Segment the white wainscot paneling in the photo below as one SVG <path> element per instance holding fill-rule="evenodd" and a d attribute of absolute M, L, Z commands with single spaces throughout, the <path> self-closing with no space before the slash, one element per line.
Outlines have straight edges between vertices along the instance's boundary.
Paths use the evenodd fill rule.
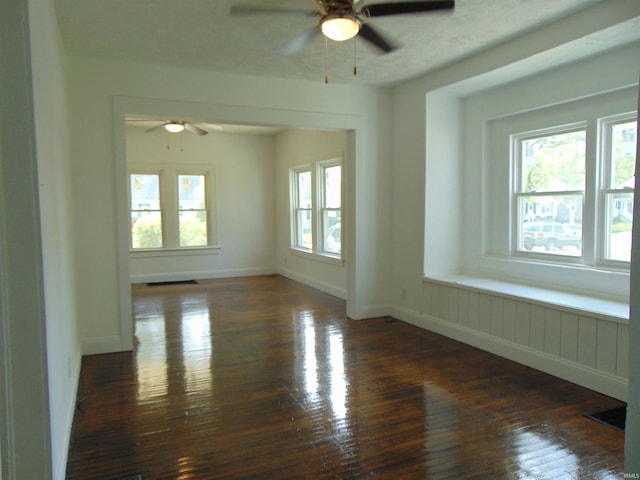
<path fill-rule="evenodd" d="M 521 298 L 457 284 L 425 280 L 423 284 L 422 313 L 400 310 L 393 312 L 401 319 L 475 346 L 626 401 L 628 382 L 629 338 L 628 324 L 624 319 L 614 318 L 608 319 L 604 314 L 582 313 L 575 309 L 525 298 Z"/>

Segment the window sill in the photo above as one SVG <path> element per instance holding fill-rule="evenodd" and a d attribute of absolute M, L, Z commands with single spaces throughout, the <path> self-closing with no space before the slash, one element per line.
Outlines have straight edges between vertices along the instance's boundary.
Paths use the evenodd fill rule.
<path fill-rule="evenodd" d="M 291 247 L 290 251 L 292 255 L 308 259 L 314 261 L 328 264 L 336 266 L 343 266 L 344 261 L 341 257 L 321 254 L 308 251 L 300 250 L 292 248 Z"/>
<path fill-rule="evenodd" d="M 570 313 L 581 314 L 587 313 L 592 316 L 616 323 L 629 324 L 629 307 L 628 303 L 598 298 L 591 296 L 564 292 L 548 288 L 535 287 L 522 284 L 466 275 L 443 275 L 432 277 L 425 277 L 424 280 L 445 284 L 462 286 L 472 290 L 494 293 L 509 298 L 528 300 L 543 305 L 553 305 Z"/>
<path fill-rule="evenodd" d="M 220 246 L 208 246 L 206 247 L 195 247 L 173 248 L 158 249 L 136 250 L 130 250 L 130 257 L 135 258 L 171 257 L 202 255 L 218 255 L 221 248 Z"/>

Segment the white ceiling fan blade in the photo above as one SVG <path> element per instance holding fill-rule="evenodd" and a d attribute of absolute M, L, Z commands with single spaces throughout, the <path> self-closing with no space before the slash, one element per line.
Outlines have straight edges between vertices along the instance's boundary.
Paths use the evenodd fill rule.
<path fill-rule="evenodd" d="M 283 56 L 291 55 L 301 50 L 313 40 L 320 32 L 319 28 L 316 26 L 295 37 L 293 39 L 277 48 L 276 52 Z"/>
<path fill-rule="evenodd" d="M 193 133 L 195 133 L 201 136 L 207 135 L 208 133 L 207 131 L 190 123 L 185 122 L 184 125 L 185 129 Z"/>

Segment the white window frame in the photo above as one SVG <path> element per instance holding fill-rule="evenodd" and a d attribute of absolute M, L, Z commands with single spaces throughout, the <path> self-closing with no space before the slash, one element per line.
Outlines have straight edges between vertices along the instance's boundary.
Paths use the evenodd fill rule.
<path fill-rule="evenodd" d="M 314 193 L 313 180 L 314 176 L 312 167 L 306 165 L 291 169 L 291 188 L 292 214 L 291 223 L 292 227 L 291 236 L 291 247 L 296 250 L 307 252 L 313 252 L 313 240 L 315 237 L 313 230 L 314 220 Z M 311 207 L 304 207 L 300 205 L 300 175 L 308 173 L 310 177 L 311 199 Z M 302 231 L 302 227 L 300 219 L 303 214 L 307 214 L 311 216 L 312 233 L 311 232 L 312 244 L 311 248 L 307 247 L 301 237 L 303 235 Z"/>
<path fill-rule="evenodd" d="M 631 261 L 607 259 L 608 243 L 607 228 L 608 220 L 607 196 L 618 193 L 635 193 L 633 188 L 618 189 L 609 187 L 612 181 L 611 137 L 612 127 L 617 124 L 637 121 L 637 112 L 625 112 L 620 114 L 605 116 L 596 116 L 582 122 L 537 130 L 518 133 L 511 135 L 511 168 L 515 174 L 512 179 L 511 224 L 512 240 L 511 255 L 544 262 L 573 263 L 585 266 L 606 269 L 629 270 Z M 521 184 L 521 176 L 522 160 L 520 156 L 521 142 L 531 138 L 548 135 L 567 133 L 580 130 L 586 131 L 586 143 L 600 147 L 587 149 L 585 171 L 585 191 L 569 191 L 532 193 L 523 191 Z M 521 225 L 518 219 L 518 210 L 519 199 L 523 196 L 537 196 L 539 195 L 574 195 L 582 197 L 583 220 L 582 229 L 582 252 L 581 256 L 526 252 L 517 244 L 519 238 Z M 589 123 L 595 124 L 597 128 L 588 128 Z M 588 205 L 588 199 L 592 199 L 592 205 Z"/>
<path fill-rule="evenodd" d="M 217 248 L 217 231 L 215 195 L 215 170 L 213 166 L 204 167 L 200 166 L 164 165 L 162 169 L 151 169 L 143 165 L 129 165 L 127 173 L 129 201 L 129 209 L 131 213 L 131 175 L 140 174 L 160 174 L 160 200 L 162 224 L 162 234 L 163 246 L 158 248 L 132 248 L 131 214 L 129 214 L 129 247 L 130 253 L 145 256 L 173 252 L 171 253 L 181 252 L 186 253 L 204 251 L 210 249 Z M 202 246 L 180 246 L 179 226 L 178 179 L 180 175 L 202 175 L 205 179 L 205 206 L 207 222 L 207 244 Z"/>
<path fill-rule="evenodd" d="M 465 257 L 465 274 L 482 277 L 507 279 L 514 282 L 556 290 L 598 296 L 622 302 L 629 300 L 629 266 L 624 262 L 617 264 L 601 260 L 602 238 L 598 233 L 602 223 L 600 200 L 601 192 L 601 162 L 599 152 L 602 141 L 599 131 L 598 118 L 607 118 L 625 113 L 637 115 L 637 91 L 630 87 L 588 97 L 483 119 L 485 145 L 481 187 L 482 197 L 481 237 L 477 237 L 476 244 L 465 241 L 472 249 Z M 512 136 L 526 132 L 537 131 L 564 125 L 571 125 L 586 121 L 587 129 L 586 185 L 584 194 L 582 259 L 568 256 L 516 253 L 515 248 L 515 215 L 513 209 L 513 179 L 515 175 L 512 159 Z"/>
<path fill-rule="evenodd" d="M 522 184 L 523 178 L 522 171 L 523 167 L 521 154 L 522 148 L 522 142 L 535 138 L 570 133 L 584 130 L 588 138 L 587 121 L 570 124 L 517 133 L 510 136 L 511 168 L 514 173 L 510 189 L 512 198 L 511 203 L 511 255 L 518 257 L 582 264 L 584 256 L 584 240 L 581 247 L 582 253 L 578 256 L 570 255 L 529 252 L 525 251 L 518 242 L 522 235 L 521 229 L 523 225 L 518 213 L 520 199 L 524 197 L 569 196 L 579 196 L 583 213 L 585 208 L 585 193 L 588 188 L 586 179 L 582 190 L 574 190 L 527 192 Z M 587 177 L 587 156 L 585 150 L 585 177 Z"/>
<path fill-rule="evenodd" d="M 211 206 L 210 195 L 210 177 L 207 171 L 190 171 L 178 170 L 175 175 L 176 187 L 176 199 L 177 223 L 178 228 L 177 233 L 178 237 L 177 242 L 179 248 L 205 248 L 211 245 L 210 239 L 211 235 L 210 230 L 210 210 Z M 205 245 L 193 246 L 184 246 L 180 245 L 180 222 L 179 217 L 182 212 L 193 212 L 196 211 L 204 212 L 207 228 L 206 235 L 207 241 Z M 179 201 L 180 197 L 178 192 L 181 187 L 179 183 L 180 176 L 201 176 L 204 180 L 204 208 L 200 209 L 181 209 Z"/>
<path fill-rule="evenodd" d="M 613 127 L 618 124 L 638 121 L 638 116 L 637 112 L 627 112 L 625 113 L 598 118 L 598 125 L 600 145 L 599 154 L 601 161 L 600 177 L 602 181 L 599 197 L 600 214 L 598 220 L 602 228 L 599 229 L 600 236 L 599 241 L 600 248 L 598 253 L 599 263 L 611 268 L 622 268 L 626 269 L 630 268 L 630 261 L 617 260 L 610 258 L 606 255 L 610 247 L 609 243 L 608 230 L 609 220 L 608 197 L 617 194 L 632 194 L 631 200 L 632 206 L 635 193 L 635 188 L 617 188 L 613 187 L 613 159 L 611 158 L 612 136 Z M 638 140 L 636 131 L 636 142 Z"/>
<path fill-rule="evenodd" d="M 155 170 L 139 168 L 131 169 L 127 172 L 128 193 L 128 208 L 129 212 L 128 217 L 128 221 L 129 231 L 128 235 L 129 239 L 129 247 L 130 251 L 160 250 L 165 248 L 166 244 L 165 235 L 165 217 L 164 212 L 165 208 L 164 203 L 165 199 L 163 194 L 164 174 L 162 170 Z M 161 234 L 161 246 L 154 248 L 133 248 L 133 233 L 132 214 L 135 212 L 146 212 L 158 212 L 160 216 Z M 153 175 L 158 177 L 159 199 L 159 210 L 151 210 L 147 209 L 141 210 L 132 208 L 132 198 L 131 185 L 132 177 L 136 175 Z"/>
<path fill-rule="evenodd" d="M 293 253 L 307 256 L 325 261 L 342 263 L 344 255 L 344 170 L 342 154 L 308 164 L 296 166 L 290 169 L 290 199 L 291 211 L 290 215 L 291 233 L 291 249 Z M 329 210 L 335 210 L 340 212 L 341 224 L 341 250 L 339 254 L 328 250 L 324 244 L 324 213 Z M 337 166 L 341 169 L 341 200 L 339 209 L 325 207 L 325 194 L 324 173 L 325 169 Z M 307 249 L 299 240 L 299 217 L 301 212 L 310 210 L 311 215 L 312 233 L 312 247 Z M 308 172 L 311 176 L 311 209 L 302 208 L 299 204 L 299 195 L 298 174 Z"/>

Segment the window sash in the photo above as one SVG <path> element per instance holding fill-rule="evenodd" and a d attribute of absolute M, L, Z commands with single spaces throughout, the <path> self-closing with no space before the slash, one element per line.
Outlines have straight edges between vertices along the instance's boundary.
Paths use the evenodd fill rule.
<path fill-rule="evenodd" d="M 130 171 L 129 176 L 129 241 L 131 250 L 159 249 L 164 247 L 164 228 L 163 215 L 162 184 L 163 177 L 160 173 L 154 172 Z M 151 195 L 147 197 L 135 198 L 134 191 L 139 190 L 150 189 L 143 184 L 144 177 L 148 177 L 152 184 Z M 141 208 L 148 201 L 150 205 Z M 151 204 L 158 205 L 153 209 Z"/>
<path fill-rule="evenodd" d="M 198 173 L 190 174 L 181 173 L 177 175 L 178 201 L 177 209 L 178 215 L 178 241 L 179 247 L 202 247 L 209 245 L 208 224 L 208 182 L 207 175 Z M 195 190 L 191 184 L 190 179 L 197 182 L 196 187 L 201 187 Z"/>

